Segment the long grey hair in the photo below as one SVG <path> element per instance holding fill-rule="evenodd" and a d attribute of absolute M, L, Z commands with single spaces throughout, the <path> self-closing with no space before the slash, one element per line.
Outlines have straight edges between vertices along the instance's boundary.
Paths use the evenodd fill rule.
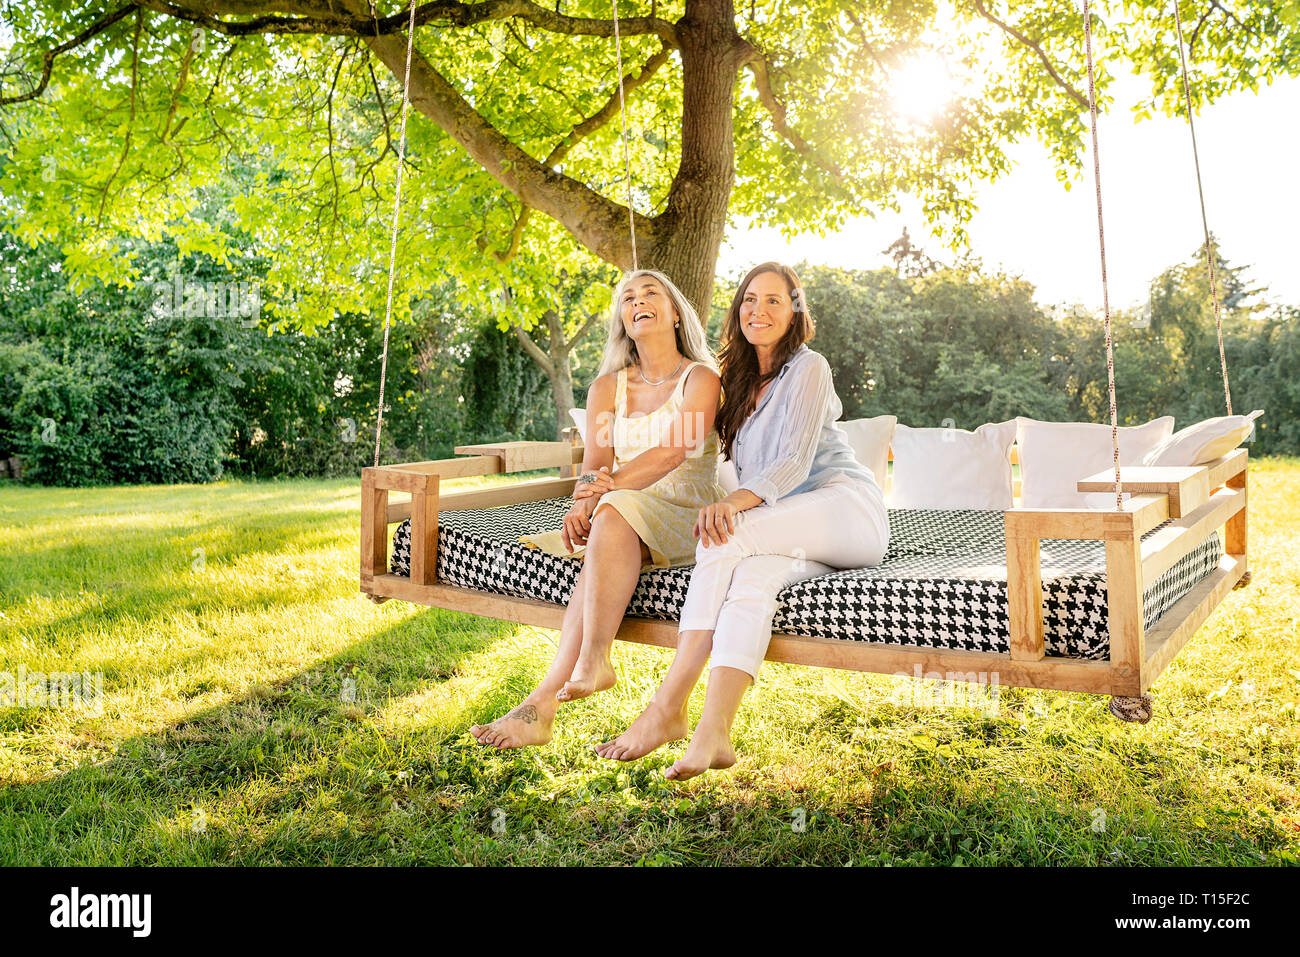
<path fill-rule="evenodd" d="M 654 270 L 642 269 L 625 275 L 613 292 L 608 323 L 608 335 L 599 375 L 617 371 L 627 367 L 637 360 L 636 346 L 624 327 L 621 315 L 621 301 L 626 290 L 635 280 L 650 276 L 659 281 L 667 292 L 680 323 L 675 330 L 678 351 L 689 361 L 698 361 L 717 371 L 716 360 L 707 343 L 703 327 L 695 310 L 676 286 L 662 273 Z"/>

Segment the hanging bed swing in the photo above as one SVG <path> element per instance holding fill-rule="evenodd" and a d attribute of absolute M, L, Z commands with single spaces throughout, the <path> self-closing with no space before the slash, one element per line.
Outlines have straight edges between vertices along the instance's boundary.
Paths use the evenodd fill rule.
<path fill-rule="evenodd" d="M 1005 511 L 890 510 L 891 544 L 883 562 L 874 568 L 845 570 L 801 581 L 782 591 L 767 660 L 851 670 L 1110 695 L 1110 711 L 1123 720 L 1145 722 L 1152 714 L 1151 685 L 1231 589 L 1248 581 L 1247 451 L 1240 448 L 1195 467 L 1120 467 L 1100 182 L 1090 9 L 1083 8 L 1103 290 L 1114 469 L 1078 480 L 1078 491 L 1114 493 L 1114 509 L 1014 507 Z M 407 106 L 404 95 L 374 467 L 362 470 L 360 589 L 375 600 L 391 598 L 539 627 L 559 629 L 579 563 L 521 546 L 518 536 L 559 527 L 584 453 L 574 430 L 572 442 L 506 442 L 456 447 L 457 458 L 380 466 L 379 456 Z M 677 644 L 677 618 L 689 580 L 689 566 L 644 571 L 617 638 L 670 648 Z M 555 468 L 558 475 L 482 490 L 441 492 L 442 480 Z M 1211 240 L 1201 204 L 1228 413 L 1231 409 Z M 1180 14 L 1174 3 L 1189 121 L 1192 113 Z M 415 27 L 414 0 L 408 36 L 406 89 Z M 398 524 L 391 565 L 389 530 Z M 621 62 L 615 1 L 615 40 Z"/>

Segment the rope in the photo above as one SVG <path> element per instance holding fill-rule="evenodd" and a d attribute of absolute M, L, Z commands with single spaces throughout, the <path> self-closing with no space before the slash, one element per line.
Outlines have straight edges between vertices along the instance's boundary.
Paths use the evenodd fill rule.
<path fill-rule="evenodd" d="M 1098 122 L 1092 42 L 1091 12 L 1088 0 L 1083 0 L 1083 12 L 1087 68 L 1094 178 L 1096 194 L 1104 314 L 1109 396 L 1117 510 L 1122 510 L 1122 495 L 1118 440 L 1118 431 L 1111 316 L 1110 311 L 1104 233 L 1097 126 Z"/>
<path fill-rule="evenodd" d="M 621 54 L 621 43 L 618 13 L 618 0 L 612 0 L 614 31 L 616 46 L 620 111 L 627 192 L 627 200 L 634 272 L 639 268 L 636 241 L 633 205 L 632 180 L 627 125 L 625 110 L 623 68 Z"/>
<path fill-rule="evenodd" d="M 413 47 L 417 0 L 411 0 L 410 17 L 403 89 L 403 95 L 391 244 L 380 380 L 376 435 L 374 454 L 374 466 L 378 467 L 380 459 L 380 447 L 385 400 L 386 372 L 388 358 L 398 232 L 406 139 L 406 132 L 409 97 L 409 81 Z"/>
<path fill-rule="evenodd" d="M 1178 38 L 1182 78 L 1187 107 L 1187 115 L 1192 144 L 1198 191 L 1204 233 L 1208 272 L 1215 319 L 1227 414 L 1232 416 L 1232 406 L 1222 328 L 1222 318 L 1215 271 L 1215 253 L 1209 230 L 1193 116 L 1193 109 L 1181 16 L 1178 0 L 1173 2 Z"/>

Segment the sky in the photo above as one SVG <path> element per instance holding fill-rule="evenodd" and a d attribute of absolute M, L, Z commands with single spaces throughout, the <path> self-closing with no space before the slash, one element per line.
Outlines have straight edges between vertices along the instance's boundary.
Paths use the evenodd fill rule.
<path fill-rule="evenodd" d="M 1236 93 L 1203 110 L 1195 120 L 1209 223 L 1224 256 L 1234 265 L 1251 265 L 1246 278 L 1269 289 L 1263 300 L 1300 305 L 1300 245 L 1293 236 L 1300 221 L 1300 79 L 1283 79 L 1255 93 Z M 1140 79 L 1124 77 L 1116 87 L 1115 104 L 1099 123 L 1099 147 L 1111 308 L 1130 308 L 1146 301 L 1149 281 L 1171 265 L 1186 260 L 1204 242 L 1187 120 L 1161 117 L 1135 123 L 1129 108 L 1142 90 Z M 999 265 L 1035 284 L 1037 301 L 1045 305 L 1078 303 L 1097 311 L 1103 302 L 1090 154 L 1069 191 L 1056 178 L 1046 149 L 1033 140 L 1012 147 L 1013 171 L 997 181 L 976 187 L 979 210 L 969 227 L 971 251 L 988 265 Z M 956 258 L 931 234 L 917 203 L 904 203 L 903 213 L 851 221 L 840 233 L 823 237 L 804 235 L 787 243 L 776 229 L 730 229 L 720 258 L 719 274 L 730 276 L 766 259 L 864 269 L 890 264 L 882 252 L 907 227 L 914 242 L 940 261 Z"/>

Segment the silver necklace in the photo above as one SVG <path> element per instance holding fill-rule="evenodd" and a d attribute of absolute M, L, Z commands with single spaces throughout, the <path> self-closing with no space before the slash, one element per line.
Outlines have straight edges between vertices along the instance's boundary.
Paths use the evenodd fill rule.
<path fill-rule="evenodd" d="M 651 380 L 646 378 L 642 367 L 638 361 L 638 373 L 643 382 L 652 386 L 657 386 L 675 377 L 680 370 L 686 358 L 683 355 L 676 369 L 668 376 L 658 380 Z"/>

